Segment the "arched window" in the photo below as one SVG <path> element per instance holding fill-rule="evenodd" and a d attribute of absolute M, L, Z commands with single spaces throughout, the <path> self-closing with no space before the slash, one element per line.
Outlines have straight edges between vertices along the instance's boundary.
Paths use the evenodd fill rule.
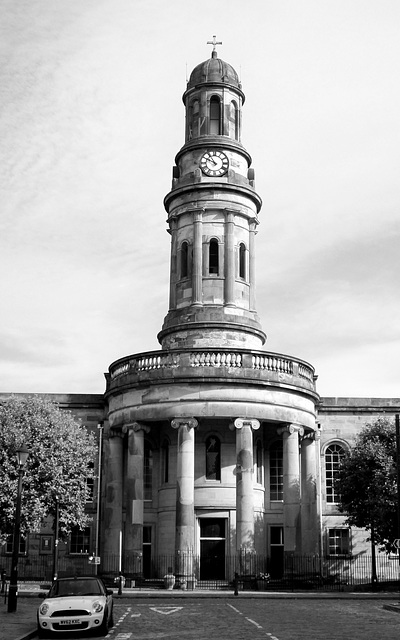
<path fill-rule="evenodd" d="M 246 277 L 246 248 L 245 246 L 242 242 L 239 246 L 239 277 L 243 279 L 247 278 Z"/>
<path fill-rule="evenodd" d="M 263 457 L 262 444 L 261 440 L 257 440 L 255 451 L 255 476 L 257 484 L 263 484 Z"/>
<path fill-rule="evenodd" d="M 272 444 L 269 451 L 270 471 L 270 500 L 273 501 L 283 500 L 283 445 L 282 441 L 277 441 Z"/>
<path fill-rule="evenodd" d="M 229 107 L 229 136 L 234 139 L 239 140 L 239 114 L 236 102 L 232 100 Z"/>
<path fill-rule="evenodd" d="M 199 101 L 195 99 L 191 106 L 190 114 L 189 133 L 189 140 L 193 137 L 197 137 L 200 135 L 199 124 Z"/>
<path fill-rule="evenodd" d="M 165 439 L 162 446 L 162 482 L 164 483 L 168 483 L 169 481 L 169 442 Z"/>
<path fill-rule="evenodd" d="M 220 440 L 215 436 L 210 436 L 206 441 L 206 479 L 211 480 L 220 480 L 221 477 L 220 447 L 221 449 Z"/>
<path fill-rule="evenodd" d="M 345 453 L 344 447 L 338 444 L 332 444 L 325 450 L 325 467 L 326 489 L 326 501 L 330 503 L 334 503 L 339 501 L 339 497 L 335 489 L 335 482 L 338 476 L 341 459 Z"/>
<path fill-rule="evenodd" d="M 217 239 L 211 239 L 209 246 L 209 274 L 213 274 L 218 275 L 219 271 L 219 247 Z"/>
<path fill-rule="evenodd" d="M 188 277 L 188 267 L 189 247 L 188 242 L 184 241 L 181 246 L 181 275 L 180 273 L 181 278 L 185 278 Z"/>
<path fill-rule="evenodd" d="M 218 97 L 212 97 L 210 101 L 210 107 L 209 130 L 209 134 L 214 135 L 220 135 L 220 101 Z"/>
<path fill-rule="evenodd" d="M 149 441 L 145 440 L 144 447 L 144 472 L 143 476 L 144 496 L 144 500 L 148 501 L 152 500 L 153 471 L 153 453 L 151 445 Z"/>

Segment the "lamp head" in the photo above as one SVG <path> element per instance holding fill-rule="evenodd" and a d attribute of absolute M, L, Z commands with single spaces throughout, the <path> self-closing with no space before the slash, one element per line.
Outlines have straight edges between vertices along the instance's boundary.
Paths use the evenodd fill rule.
<path fill-rule="evenodd" d="M 23 469 L 26 463 L 30 453 L 25 444 L 23 444 L 23 445 L 19 447 L 16 453 L 19 467 L 21 469 Z"/>

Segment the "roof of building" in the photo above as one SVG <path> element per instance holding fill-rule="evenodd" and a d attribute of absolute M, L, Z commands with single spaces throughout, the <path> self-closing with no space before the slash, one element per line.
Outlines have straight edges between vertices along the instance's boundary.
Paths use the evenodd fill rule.
<path fill-rule="evenodd" d="M 229 64 L 218 58 L 216 51 L 213 51 L 211 57 L 194 68 L 190 76 L 187 87 L 188 89 L 203 83 L 221 82 L 241 88 L 241 86 L 238 75 L 234 68 Z"/>

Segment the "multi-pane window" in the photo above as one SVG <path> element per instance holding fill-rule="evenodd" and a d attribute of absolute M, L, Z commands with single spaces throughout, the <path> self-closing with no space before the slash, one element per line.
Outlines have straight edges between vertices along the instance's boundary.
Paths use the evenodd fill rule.
<path fill-rule="evenodd" d="M 335 489 L 335 482 L 337 478 L 341 460 L 345 452 L 344 448 L 338 444 L 332 444 L 326 449 L 325 456 L 325 464 L 326 486 L 326 501 L 330 503 L 334 503 L 339 501 L 339 497 Z"/>
<path fill-rule="evenodd" d="M 88 554 L 90 551 L 90 528 L 86 528 L 81 531 L 77 526 L 71 531 L 70 542 L 70 554 Z"/>
<path fill-rule="evenodd" d="M 211 239 L 209 246 L 209 274 L 213 274 L 218 275 L 219 271 L 219 250 L 218 241 L 215 239 Z"/>
<path fill-rule="evenodd" d="M 349 554 L 350 542 L 349 529 L 341 528 L 335 529 L 328 529 L 328 551 L 329 555 L 345 555 Z"/>
<path fill-rule="evenodd" d="M 263 483 L 263 457 L 262 444 L 261 440 L 257 440 L 255 451 L 255 473 L 256 481 L 259 485 Z"/>
<path fill-rule="evenodd" d="M 25 548 L 27 547 L 26 543 L 26 539 L 24 536 L 20 535 L 19 544 L 19 549 L 18 554 L 22 555 L 26 554 L 27 549 Z M 7 536 L 6 545 L 6 553 L 8 554 L 12 554 L 13 552 L 13 538 L 14 536 L 12 534 Z"/>
<path fill-rule="evenodd" d="M 143 476 L 144 496 L 144 500 L 148 501 L 152 501 L 153 460 L 153 452 L 150 443 L 147 441 L 145 441 L 144 448 L 144 472 Z"/>
<path fill-rule="evenodd" d="M 269 451 L 270 469 L 270 497 L 271 501 L 283 500 L 283 446 L 282 441 L 277 441 L 272 444 Z"/>
<path fill-rule="evenodd" d="M 206 441 L 206 479 L 211 480 L 220 480 L 221 477 L 220 447 L 221 449 L 220 441 L 216 436 L 210 436 Z"/>
<path fill-rule="evenodd" d="M 86 478 L 87 492 L 86 501 L 88 502 L 92 502 L 94 497 L 94 463 L 90 462 L 88 466 L 89 470 L 89 474 Z"/>

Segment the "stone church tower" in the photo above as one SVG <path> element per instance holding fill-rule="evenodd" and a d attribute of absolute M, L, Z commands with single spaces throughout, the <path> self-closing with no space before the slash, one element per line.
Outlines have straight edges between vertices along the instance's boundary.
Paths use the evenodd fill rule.
<path fill-rule="evenodd" d="M 183 96 L 186 113 L 185 143 L 176 155 L 171 189 L 164 200 L 171 242 L 169 309 L 158 337 L 162 350 L 127 356 L 111 364 L 107 378 L 108 421 L 105 426 L 104 506 L 102 516 L 102 557 L 119 556 L 121 565 L 133 567 L 133 572 L 150 577 L 155 558 L 167 553 L 178 560 L 187 553 L 198 559 L 199 578 L 228 578 L 228 558 L 254 553 L 270 557 L 272 565 L 281 561 L 284 554 L 320 553 L 316 404 L 318 400 L 313 366 L 299 359 L 262 350 L 266 339 L 257 315 L 255 293 L 256 235 L 261 207 L 250 156 L 241 141 L 242 113 L 245 97 L 236 71 L 216 55 L 215 40 L 211 58 L 194 67 Z M 188 570 L 176 566 L 177 573 Z"/>

